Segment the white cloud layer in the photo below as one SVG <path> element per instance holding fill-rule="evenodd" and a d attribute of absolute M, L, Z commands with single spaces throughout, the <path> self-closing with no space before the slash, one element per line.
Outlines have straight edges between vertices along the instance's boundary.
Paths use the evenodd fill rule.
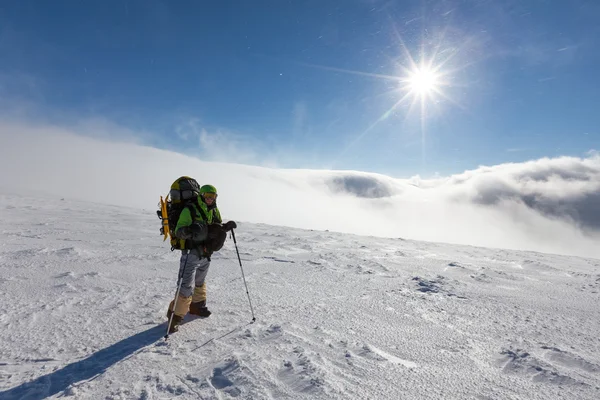
<path fill-rule="evenodd" d="M 219 190 L 219 206 L 226 218 L 239 220 L 322 230 L 326 229 L 365 235 L 396 237 L 504 248 L 523 249 L 585 256 L 600 257 L 600 156 L 592 151 L 587 158 L 565 157 L 479 168 L 446 178 L 423 180 L 418 178 L 398 179 L 376 174 L 350 171 L 285 170 L 204 161 L 172 152 L 122 142 L 116 143 L 79 135 L 77 129 L 0 122 L 0 155 L 3 165 L 0 177 L 0 188 L 4 193 L 40 192 L 98 202 L 143 208 L 153 213 L 159 197 L 166 194 L 172 181 L 182 175 L 191 175 L 201 182 L 214 184 Z"/>

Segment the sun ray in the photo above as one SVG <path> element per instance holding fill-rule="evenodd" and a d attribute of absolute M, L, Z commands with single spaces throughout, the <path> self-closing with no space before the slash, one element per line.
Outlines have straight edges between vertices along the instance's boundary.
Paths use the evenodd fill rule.
<path fill-rule="evenodd" d="M 374 128 L 378 124 L 389 117 L 393 111 L 409 97 L 409 93 L 407 93 L 400 99 L 391 107 L 385 112 L 373 123 L 366 129 L 362 132 L 351 142 L 346 146 L 344 148 L 334 160 L 332 165 L 335 165 L 340 158 L 354 145 L 357 143 Z"/>
<path fill-rule="evenodd" d="M 409 70 L 417 68 L 417 65 L 412 55 L 398 31 L 396 27 L 394 25 L 393 30 L 397 40 L 401 47 L 402 52 L 404 56 L 408 61 L 410 65 L 411 66 L 407 69 Z"/>
<path fill-rule="evenodd" d="M 370 73 L 359 71 L 339 68 L 315 64 L 305 63 L 299 63 L 302 65 L 314 68 L 349 74 L 369 77 L 388 80 L 393 81 L 398 81 L 399 77 L 391 75 L 380 74 Z"/>
<path fill-rule="evenodd" d="M 436 95 L 438 95 L 451 103 L 455 106 L 466 112 L 469 112 L 468 108 L 455 100 L 442 91 L 438 89 L 436 91 Z"/>
<path fill-rule="evenodd" d="M 373 73 L 305 63 L 301 64 L 314 68 L 393 82 L 394 89 L 379 92 L 377 97 L 395 94 L 393 104 L 382 114 L 369 124 L 367 128 L 359 132 L 341 151 L 334 163 L 342 157 L 348 150 L 374 131 L 375 127 L 383 121 L 403 114 L 405 122 L 416 110 L 420 130 L 422 153 L 422 163 L 426 163 L 426 156 L 428 120 L 436 113 L 443 102 L 450 104 L 468 112 L 467 108 L 455 100 L 450 94 L 449 87 L 457 88 L 461 86 L 456 80 L 457 73 L 473 64 L 468 62 L 462 62 L 457 66 L 457 57 L 471 47 L 472 39 L 468 38 L 460 44 L 452 46 L 447 46 L 448 28 L 444 29 L 434 41 L 426 30 L 421 31 L 421 37 L 415 49 L 411 49 L 400 33 L 397 25 L 392 24 L 392 33 L 396 50 L 396 55 L 390 58 L 396 69 L 395 74 Z M 406 105 L 400 113 L 395 113 L 402 105 Z"/>

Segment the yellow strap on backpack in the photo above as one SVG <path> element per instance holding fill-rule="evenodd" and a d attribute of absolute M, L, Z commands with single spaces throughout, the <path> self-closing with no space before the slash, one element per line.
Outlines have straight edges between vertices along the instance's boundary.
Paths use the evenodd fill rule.
<path fill-rule="evenodd" d="M 168 194 L 164 200 L 162 196 L 161 195 L 160 200 L 162 219 L 163 232 L 164 236 L 163 241 L 166 241 L 167 237 L 171 235 L 169 228 L 169 223 L 167 209 L 167 203 L 169 195 Z"/>

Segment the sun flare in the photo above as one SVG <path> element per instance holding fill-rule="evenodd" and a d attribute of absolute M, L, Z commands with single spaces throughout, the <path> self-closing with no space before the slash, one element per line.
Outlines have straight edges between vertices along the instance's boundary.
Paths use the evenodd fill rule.
<path fill-rule="evenodd" d="M 440 112 L 447 102 L 466 110 L 462 105 L 452 98 L 450 90 L 452 86 L 458 86 L 456 80 L 456 73 L 466 67 L 460 66 L 455 57 L 460 53 L 461 47 L 443 45 L 443 34 L 439 42 L 430 46 L 422 42 L 420 48 L 412 52 L 396 30 L 397 40 L 401 53 L 391 57 L 394 61 L 392 74 L 385 74 L 345 69 L 334 67 L 310 64 L 306 65 L 320 69 L 366 77 L 389 82 L 386 86 L 387 91 L 383 94 L 391 94 L 392 103 L 345 147 L 334 161 L 335 164 L 349 149 L 368 135 L 383 121 L 402 116 L 406 122 L 413 113 L 416 108 L 420 123 L 422 157 L 425 161 L 427 120 L 436 114 L 441 115 Z"/>
<path fill-rule="evenodd" d="M 440 82 L 439 77 L 432 69 L 424 68 L 420 68 L 410 72 L 406 80 L 408 88 L 411 92 L 419 96 L 426 96 L 431 94 L 434 92 L 439 91 Z"/>

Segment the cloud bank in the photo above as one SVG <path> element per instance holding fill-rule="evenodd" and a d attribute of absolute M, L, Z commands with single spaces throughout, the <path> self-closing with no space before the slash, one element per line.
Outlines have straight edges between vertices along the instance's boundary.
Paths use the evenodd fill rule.
<path fill-rule="evenodd" d="M 321 230 L 325 229 L 364 235 L 395 237 L 483 246 L 551 252 L 600 258 L 600 158 L 596 152 L 585 158 L 566 157 L 484 167 L 441 179 L 396 179 L 382 175 L 352 171 L 336 171 L 276 169 L 205 161 L 172 152 L 130 143 L 106 141 L 101 133 L 94 137 L 80 135 L 78 129 L 0 121 L 2 172 L 0 176 L 0 191 L 15 193 L 40 193 L 144 209 L 153 214 L 160 195 L 166 194 L 172 181 L 182 175 L 192 175 L 201 182 L 214 184 L 219 190 L 219 205 L 225 217 L 236 220 Z"/>

